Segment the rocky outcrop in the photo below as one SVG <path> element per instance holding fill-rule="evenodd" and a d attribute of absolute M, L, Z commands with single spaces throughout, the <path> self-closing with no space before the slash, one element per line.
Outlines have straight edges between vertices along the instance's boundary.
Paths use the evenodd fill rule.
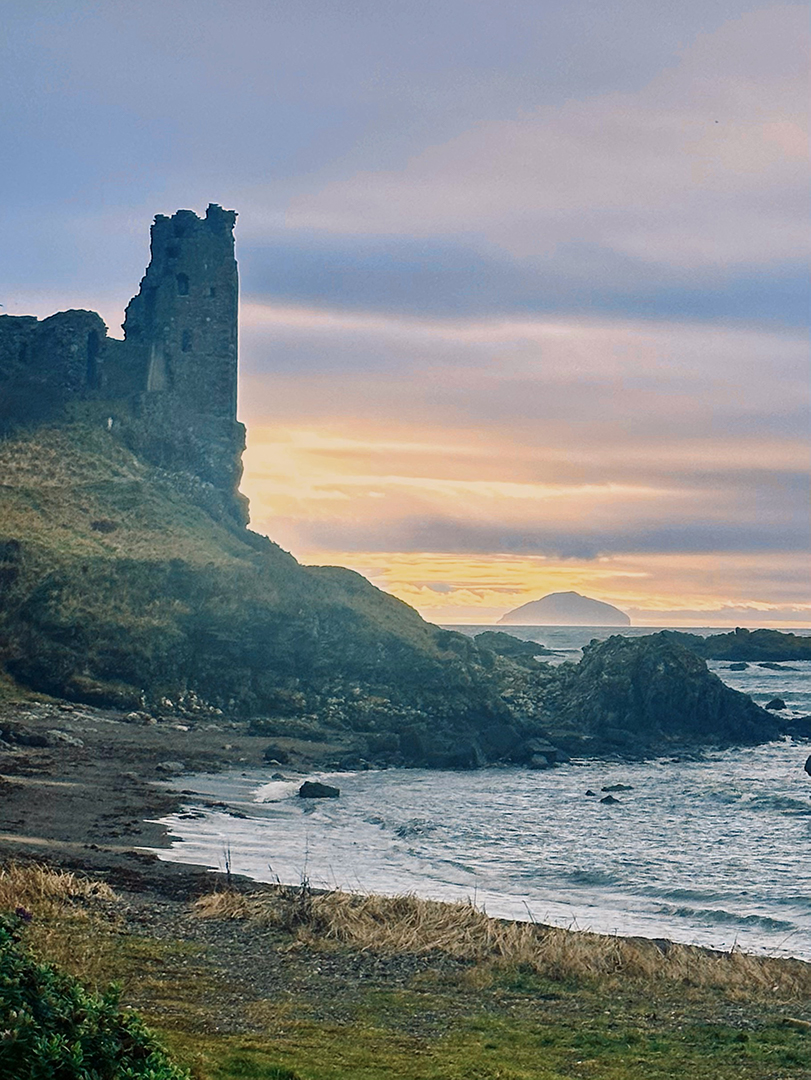
<path fill-rule="evenodd" d="M 533 664 L 537 657 L 557 655 L 540 643 L 526 641 L 508 633 L 496 631 L 485 631 L 474 635 L 474 641 L 479 648 L 484 648 L 515 661 Z"/>
<path fill-rule="evenodd" d="M 636 639 L 615 636 L 586 646 L 581 664 L 559 667 L 557 678 L 546 687 L 543 709 L 547 717 L 548 738 L 563 748 L 580 754 L 618 752 L 629 757 L 665 752 L 669 746 L 702 744 L 720 745 L 753 744 L 779 736 L 780 722 L 743 694 L 729 688 L 695 654 L 664 633 Z"/>
<path fill-rule="evenodd" d="M 705 637 L 674 631 L 662 631 L 669 637 L 707 659 L 720 660 L 733 660 L 740 663 L 762 661 L 776 662 L 785 661 L 811 660 L 811 637 L 768 629 L 749 630 L 745 628 L 736 628 L 733 632 Z M 731 670 L 744 670 L 737 667 Z"/>
<path fill-rule="evenodd" d="M 299 789 L 298 793 L 299 797 L 307 799 L 338 798 L 340 794 L 340 789 L 331 785 L 316 781 L 305 781 Z"/>

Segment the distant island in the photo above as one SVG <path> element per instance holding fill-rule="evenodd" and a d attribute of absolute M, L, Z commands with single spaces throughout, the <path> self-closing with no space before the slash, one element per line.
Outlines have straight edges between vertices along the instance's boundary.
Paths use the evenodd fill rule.
<path fill-rule="evenodd" d="M 549 594 L 535 601 L 529 602 L 507 613 L 499 620 L 499 624 L 554 625 L 631 626 L 631 621 L 628 615 L 612 605 L 582 595 L 574 591 Z"/>

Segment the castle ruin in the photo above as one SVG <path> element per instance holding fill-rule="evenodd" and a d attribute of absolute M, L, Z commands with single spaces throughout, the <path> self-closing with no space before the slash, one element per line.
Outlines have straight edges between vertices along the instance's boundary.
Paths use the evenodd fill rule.
<path fill-rule="evenodd" d="M 78 310 L 63 311 L 41 321 L 31 316 L 0 315 L 0 431 L 41 423 L 86 420 L 105 424 L 140 456 L 163 469 L 186 476 L 201 492 L 211 494 L 206 503 L 242 524 L 247 524 L 247 501 L 238 492 L 245 441 L 245 427 L 237 421 L 237 374 L 238 274 L 234 251 L 235 212 L 211 203 L 202 219 L 191 210 L 178 210 L 173 216 L 157 215 L 151 230 L 151 258 L 138 292 L 125 309 L 124 340 L 109 338 L 104 322 L 94 311 Z"/>

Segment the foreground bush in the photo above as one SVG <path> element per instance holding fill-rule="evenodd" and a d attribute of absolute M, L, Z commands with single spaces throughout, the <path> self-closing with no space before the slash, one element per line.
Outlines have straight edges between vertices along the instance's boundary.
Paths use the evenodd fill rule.
<path fill-rule="evenodd" d="M 21 943 L 19 930 L 26 912 L 20 916 L 0 917 L 0 1076 L 23 1080 L 188 1080 L 188 1073 L 172 1064 L 162 1047 L 136 1014 L 121 1010 L 116 987 L 103 994 L 91 993 L 75 979 L 50 965 L 35 961 Z"/>

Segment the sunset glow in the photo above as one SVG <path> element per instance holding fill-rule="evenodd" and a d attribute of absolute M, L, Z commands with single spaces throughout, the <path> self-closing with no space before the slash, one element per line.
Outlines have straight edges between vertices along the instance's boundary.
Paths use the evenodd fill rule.
<path fill-rule="evenodd" d="M 546 592 L 573 589 L 614 604 L 641 624 L 786 625 L 809 623 L 808 407 L 808 18 L 804 5 L 737 0 L 688 0 L 666 8 L 636 1 L 496 4 L 266 4 L 162 6 L 157 38 L 153 5 L 101 5 L 80 1 L 67 8 L 13 3 L 7 13 L 5 142 L 13 191 L 0 209 L 9 258 L 0 279 L 4 313 L 44 315 L 69 307 L 99 310 L 117 336 L 124 303 L 145 264 L 143 225 L 154 213 L 218 203 L 239 211 L 236 233 L 241 290 L 239 415 L 249 429 L 243 488 L 251 501 L 252 524 L 306 563 L 346 564 L 440 622 L 486 622 Z"/>

